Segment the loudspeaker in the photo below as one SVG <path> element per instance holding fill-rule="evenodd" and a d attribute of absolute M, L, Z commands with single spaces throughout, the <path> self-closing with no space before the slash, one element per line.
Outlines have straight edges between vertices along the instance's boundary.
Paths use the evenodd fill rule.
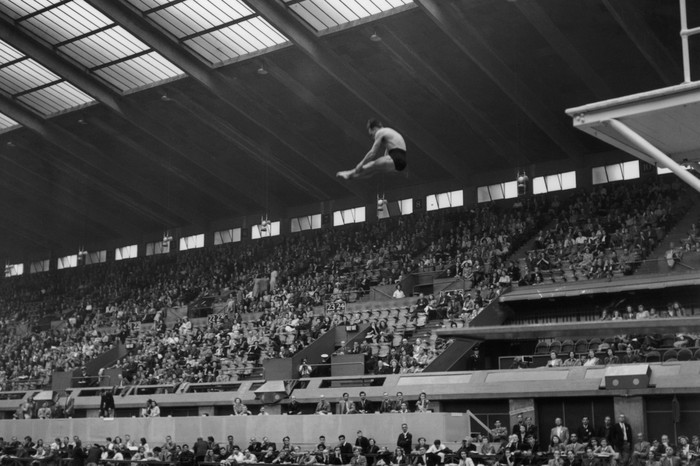
<path fill-rule="evenodd" d="M 651 370 L 649 364 L 636 364 L 627 366 L 611 366 L 606 369 L 604 379 L 605 389 L 617 390 L 618 389 L 637 389 L 648 388 L 651 374 Z"/>

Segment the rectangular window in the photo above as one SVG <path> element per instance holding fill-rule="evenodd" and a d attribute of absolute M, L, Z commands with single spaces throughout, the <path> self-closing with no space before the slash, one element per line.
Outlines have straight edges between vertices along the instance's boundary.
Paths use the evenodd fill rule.
<path fill-rule="evenodd" d="M 477 187 L 477 202 L 480 203 L 506 199 L 516 198 L 518 194 L 517 189 L 517 181 L 512 181 L 486 186 Z"/>
<path fill-rule="evenodd" d="M 214 244 L 218 245 L 235 242 L 241 242 L 241 228 L 235 228 L 214 232 Z"/>
<path fill-rule="evenodd" d="M 413 213 L 413 198 L 408 198 L 410 199 L 406 199 L 395 201 L 387 201 L 385 208 L 378 210 L 378 218 L 380 219 L 398 216 L 401 215 L 409 215 Z"/>
<path fill-rule="evenodd" d="M 204 247 L 204 234 L 194 235 L 180 238 L 179 245 L 179 250 L 182 251 Z"/>
<path fill-rule="evenodd" d="M 146 243 L 146 256 L 149 256 L 162 254 L 166 254 L 170 252 L 170 247 L 171 241 L 165 242 L 161 240 L 161 241 Z"/>
<path fill-rule="evenodd" d="M 294 218 L 291 219 L 291 232 L 294 233 L 302 231 L 310 230 L 315 229 L 320 229 L 322 221 L 321 218 L 321 214 L 316 214 Z"/>
<path fill-rule="evenodd" d="M 24 271 L 24 264 L 20 263 L 21 264 L 7 264 L 5 268 L 5 277 L 11 277 L 23 275 Z"/>
<path fill-rule="evenodd" d="M 535 177 L 532 181 L 533 194 L 539 194 L 576 188 L 576 172 L 574 171 L 551 175 Z"/>
<path fill-rule="evenodd" d="M 364 207 L 358 207 L 340 211 L 334 211 L 333 216 L 333 226 L 339 226 L 356 223 L 360 223 L 365 222 L 366 208 Z"/>
<path fill-rule="evenodd" d="M 118 260 L 130 259 L 138 257 L 138 245 L 129 245 L 131 246 L 126 246 L 115 249 L 115 260 L 120 261 Z"/>
<path fill-rule="evenodd" d="M 42 272 L 48 272 L 49 270 L 50 263 L 49 258 L 45 260 L 35 261 L 30 263 L 30 274 Z"/>
<path fill-rule="evenodd" d="M 594 185 L 617 181 L 636 179 L 640 177 L 640 169 L 639 160 L 625 162 L 592 168 L 592 182 Z"/>
<path fill-rule="evenodd" d="M 267 237 L 278 236 L 280 235 L 280 221 L 275 221 L 270 223 L 265 229 L 262 229 L 261 225 L 254 225 L 251 229 L 251 235 L 252 239 L 258 239 Z"/>
<path fill-rule="evenodd" d="M 457 191 L 428 195 L 426 198 L 426 210 L 431 211 L 448 208 L 463 206 L 463 190 L 457 190 Z"/>
<path fill-rule="evenodd" d="M 102 251 L 88 252 L 85 258 L 85 264 L 88 265 L 97 264 L 106 262 L 106 250 L 100 250 Z"/>
<path fill-rule="evenodd" d="M 657 173 L 657 175 L 661 175 L 673 173 L 670 169 L 665 167 L 659 166 L 656 167 Z M 688 171 L 692 170 L 691 167 L 687 166 L 681 165 L 686 171 Z"/>
<path fill-rule="evenodd" d="M 78 257 L 76 253 L 72 255 L 65 256 L 57 259 L 57 269 L 60 270 L 68 268 L 72 268 L 77 267 L 77 259 Z"/>

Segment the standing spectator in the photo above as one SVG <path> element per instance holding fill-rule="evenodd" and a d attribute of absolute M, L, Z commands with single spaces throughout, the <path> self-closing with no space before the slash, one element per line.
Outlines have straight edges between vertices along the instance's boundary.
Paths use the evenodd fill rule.
<path fill-rule="evenodd" d="M 565 426 L 562 425 L 562 419 L 558 417 L 555 420 L 555 426 L 551 429 L 550 434 L 550 444 L 553 437 L 556 436 L 560 439 L 562 444 L 566 444 L 569 439 L 569 429 Z"/>
<path fill-rule="evenodd" d="M 580 425 L 577 430 L 577 436 L 579 441 L 585 444 L 589 443 L 591 438 L 595 436 L 595 430 L 591 424 L 588 417 L 583 417 Z"/>
<path fill-rule="evenodd" d="M 105 389 L 101 391 L 100 412 L 100 417 L 107 417 L 109 418 L 114 417 L 115 403 L 114 397 L 112 389 Z"/>
<path fill-rule="evenodd" d="M 353 456 L 353 447 L 350 443 L 346 442 L 345 434 L 338 437 L 339 443 L 338 447 L 340 450 L 343 461 L 343 464 L 348 464 Z M 365 462 L 366 465 L 366 459 Z"/>
<path fill-rule="evenodd" d="M 618 464 L 621 466 L 628 466 L 629 460 L 630 460 L 632 440 L 633 440 L 631 426 L 626 422 L 626 418 L 624 414 L 620 414 L 618 418 L 618 423 L 616 423 L 612 429 L 611 440 L 612 438 L 612 446 L 619 455 Z"/>
<path fill-rule="evenodd" d="M 483 357 L 481 356 L 479 347 L 474 347 L 472 354 L 468 357 L 466 365 L 466 369 L 470 371 L 483 370 L 485 369 L 485 363 Z"/>
<path fill-rule="evenodd" d="M 402 448 L 404 452 L 408 452 L 412 451 L 412 434 L 408 430 L 408 425 L 405 423 L 401 425 L 402 432 L 399 435 L 397 441 L 397 447 Z"/>

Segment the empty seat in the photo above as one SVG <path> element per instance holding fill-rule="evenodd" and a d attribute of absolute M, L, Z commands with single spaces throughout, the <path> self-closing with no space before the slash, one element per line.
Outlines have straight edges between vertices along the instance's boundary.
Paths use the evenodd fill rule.
<path fill-rule="evenodd" d="M 589 341 L 589 346 L 588 348 L 589 350 L 598 351 L 598 349 L 601 343 L 601 340 L 598 338 L 594 338 Z"/>
<path fill-rule="evenodd" d="M 568 355 L 571 351 L 574 351 L 575 345 L 573 341 L 574 340 L 566 340 L 562 342 L 560 352 Z"/>
<path fill-rule="evenodd" d="M 562 343 L 562 342 L 558 340 L 554 340 L 550 345 L 549 350 L 549 352 L 561 353 Z"/>
<path fill-rule="evenodd" d="M 664 352 L 663 357 L 663 362 L 668 361 L 672 359 L 674 360 L 678 360 L 678 352 L 674 349 L 669 349 Z"/>
<path fill-rule="evenodd" d="M 588 341 L 583 339 L 580 339 L 575 343 L 574 350 L 577 354 L 586 353 L 588 350 L 589 345 Z"/>
<path fill-rule="evenodd" d="M 677 359 L 680 361 L 688 361 L 692 359 L 693 358 L 693 354 L 691 350 L 687 348 L 683 348 L 678 351 L 677 355 Z"/>
<path fill-rule="evenodd" d="M 534 353 L 537 354 L 547 354 L 549 351 L 549 344 L 543 341 L 539 341 L 536 346 Z"/>
<path fill-rule="evenodd" d="M 651 351 L 647 353 L 645 358 L 647 363 L 648 362 L 658 362 L 661 360 L 661 356 L 659 352 L 657 351 Z"/>

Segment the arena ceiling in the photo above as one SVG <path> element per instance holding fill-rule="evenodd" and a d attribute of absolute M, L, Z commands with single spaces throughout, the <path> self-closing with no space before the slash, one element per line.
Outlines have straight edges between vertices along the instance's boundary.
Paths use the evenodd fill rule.
<path fill-rule="evenodd" d="M 283 211 L 288 207 L 352 197 L 371 203 L 377 182 L 346 183 L 334 177 L 336 171 L 354 166 L 371 144 L 363 126 L 368 117 L 376 116 L 405 133 L 409 147 L 409 177 L 387 178 L 385 188 L 449 181 L 475 186 L 484 172 L 561 160 L 576 166 L 587 156 L 610 148 L 573 128 L 563 109 L 681 82 L 679 0 L 0 0 L 0 256 L 12 260 L 22 254 L 140 235 L 186 225 L 206 227 L 212 220 Z M 700 24 L 699 2 L 689 2 L 691 27 Z"/>

